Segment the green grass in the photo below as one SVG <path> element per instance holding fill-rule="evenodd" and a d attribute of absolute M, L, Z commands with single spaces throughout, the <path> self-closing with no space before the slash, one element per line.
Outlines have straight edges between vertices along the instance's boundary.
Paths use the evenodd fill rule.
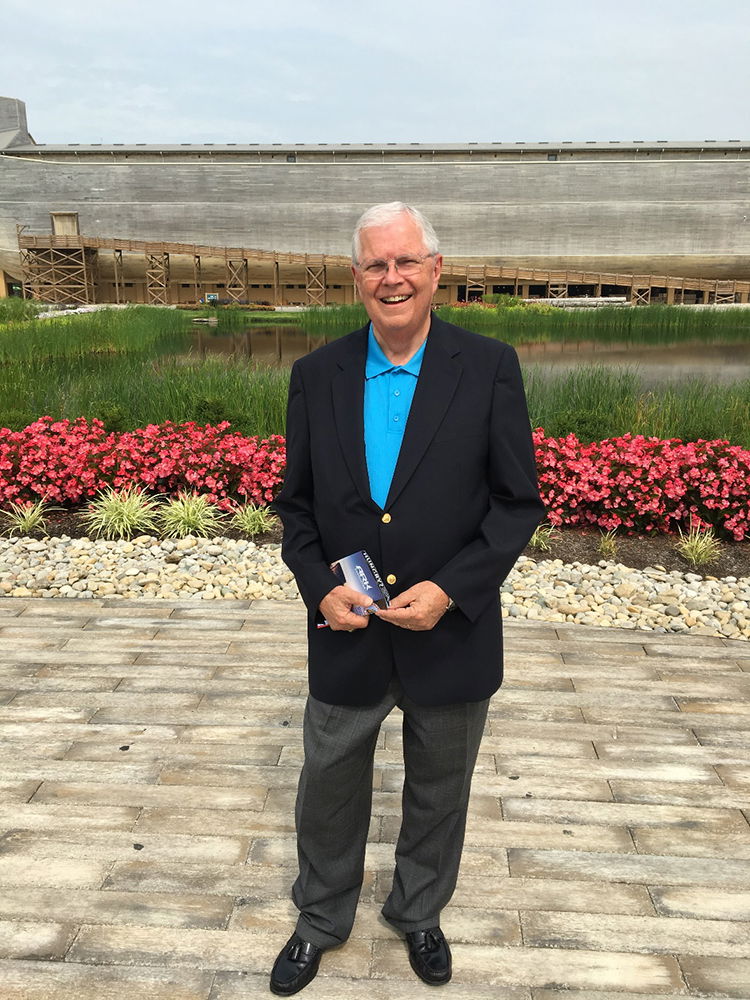
<path fill-rule="evenodd" d="M 284 426 L 289 374 L 288 370 L 254 366 L 252 362 L 226 360 L 215 357 L 181 363 L 173 359 L 158 361 L 127 356 L 115 356 L 106 358 L 67 358 L 35 364 L 29 361 L 0 366 L 0 424 L 17 430 L 43 415 L 73 419 L 79 416 L 102 419 L 109 430 L 125 430 L 163 421 L 213 423 L 228 419 L 241 433 L 266 435 L 279 432 Z"/>
<path fill-rule="evenodd" d="M 34 318 L 42 306 L 32 301 L 23 299 L 16 297 L 8 297 L 6 298 L 0 298 L 0 328 L 3 324 L 14 323 Z"/>
<path fill-rule="evenodd" d="M 55 418 L 98 417 L 110 430 L 124 430 L 165 421 L 211 423 L 228 420 L 240 433 L 266 435 L 284 432 L 288 369 L 262 366 L 245 357 L 210 356 L 203 360 L 186 354 L 192 329 L 189 314 L 175 310 L 136 307 L 49 320 L 7 319 L 18 300 L 3 300 L 7 320 L 0 324 L 0 425 L 17 429 L 46 414 Z M 572 432 L 587 442 L 630 432 L 688 440 L 723 438 L 750 448 L 750 380 L 724 385 L 697 378 L 646 390 L 634 369 L 589 366 L 561 375 L 531 364 L 524 370 L 532 424 L 557 437 Z M 637 309 L 604 309 L 573 313 L 512 306 L 492 310 L 454 309 L 463 325 L 500 317 L 514 328 L 499 332 L 506 340 L 533 339 L 518 323 L 544 324 L 576 340 L 584 326 L 603 322 L 602 332 L 616 340 L 648 334 L 715 337 L 722 326 L 724 340 L 750 336 L 750 310 L 685 310 L 656 307 Z M 366 321 L 362 305 L 318 309 L 293 316 L 312 335 L 345 333 Z M 244 309 L 215 310 L 229 331 L 242 328 Z"/>
<path fill-rule="evenodd" d="M 325 335 L 330 338 L 338 337 L 361 327 L 369 320 L 364 307 L 360 302 L 355 304 L 339 305 L 303 310 L 296 314 L 298 324 L 309 333 L 319 335 Z"/>
<path fill-rule="evenodd" d="M 661 344 L 695 341 L 731 343 L 750 339 L 750 309 L 725 310 L 708 308 L 698 309 L 658 305 L 638 307 L 603 307 L 585 310 L 564 309 L 542 304 L 520 304 L 511 298 L 491 308 L 478 305 L 456 306 L 438 306 L 437 316 L 448 322 L 514 344 L 589 340 L 604 343 Z M 359 303 L 306 310 L 296 314 L 296 322 L 308 332 L 335 338 L 364 325 L 367 319 L 363 305 Z"/>
<path fill-rule="evenodd" d="M 725 385 L 701 379 L 666 384 L 647 390 L 643 388 L 636 372 L 627 369 L 587 366 L 566 374 L 552 374 L 535 366 L 528 366 L 524 374 L 532 426 L 542 426 L 551 437 L 573 433 L 586 442 L 630 433 L 663 438 L 677 437 L 684 440 L 723 439 L 750 448 L 750 379 Z"/>
<path fill-rule="evenodd" d="M 628 433 L 666 438 L 677 437 L 685 441 L 710 440 L 720 437 L 750 449 L 750 379 L 724 385 L 698 378 L 645 390 L 637 373 L 625 368 L 604 368 L 591 365 L 565 374 L 552 374 L 535 366 L 528 366 L 524 372 L 531 424 L 556 437 L 572 433 L 584 441 L 593 441 Z"/>
<path fill-rule="evenodd" d="M 27 360 L 36 362 L 48 359 L 93 357 L 99 355 L 136 354 L 157 356 L 164 353 L 184 350 L 188 342 L 190 325 L 179 311 L 141 306 L 130 306 L 122 310 L 101 310 L 93 313 L 65 315 L 48 319 L 24 319 L 20 315 L 0 323 L 0 364 Z"/>
<path fill-rule="evenodd" d="M 603 343 L 656 344 L 677 344 L 692 341 L 731 343 L 750 340 L 750 309 L 696 309 L 658 305 L 638 307 L 602 307 L 595 309 L 574 310 L 545 305 L 526 304 L 486 308 L 479 306 L 453 307 L 438 307 L 437 314 L 444 320 L 513 344 L 565 341 L 594 341 Z"/>
<path fill-rule="evenodd" d="M 0 367 L 0 424 L 17 429 L 46 414 L 56 418 L 99 417 L 110 430 L 123 430 L 165 421 L 211 423 L 227 420 L 242 434 L 284 434 L 288 369 L 254 366 L 252 362 L 214 358 L 186 363 L 169 360 L 155 363 L 122 356 L 90 362 L 73 359 L 36 365 L 26 363 Z M 555 437 L 572 432 L 586 442 L 629 432 L 688 440 L 721 438 L 750 448 L 750 380 L 728 385 L 699 380 L 645 390 L 634 370 L 587 367 L 566 374 L 552 375 L 532 365 L 524 370 L 531 422 Z"/>

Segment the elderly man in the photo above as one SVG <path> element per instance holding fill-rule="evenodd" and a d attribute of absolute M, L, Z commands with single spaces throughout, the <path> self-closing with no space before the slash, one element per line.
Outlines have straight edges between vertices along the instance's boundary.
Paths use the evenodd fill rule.
<path fill-rule="evenodd" d="M 275 961 L 269 988 L 277 995 L 293 995 L 313 980 L 324 950 L 342 944 L 350 934 L 363 878 L 366 841 L 371 811 L 373 760 L 380 724 L 396 706 L 402 710 L 405 778 L 393 884 L 381 914 L 405 938 L 413 971 L 424 981 L 437 986 L 451 979 L 451 952 L 440 927 L 440 914 L 454 892 L 462 850 L 471 779 L 491 697 L 503 679 L 499 588 L 541 517 L 529 423 L 517 359 L 512 347 L 442 322 L 430 310 L 443 265 L 433 227 L 417 210 L 399 202 L 371 207 L 358 221 L 353 240 L 353 274 L 371 323 L 297 361 L 291 375 L 287 430 L 287 473 L 275 506 L 284 523 L 283 557 L 294 573 L 308 610 L 309 694 L 304 717 L 304 762 L 298 789 L 296 816 L 299 874 L 291 891 L 299 913 L 296 930 Z M 385 579 L 392 598 L 389 608 L 364 615 L 352 609 L 371 603 L 332 573 L 331 562 L 365 549 Z"/>

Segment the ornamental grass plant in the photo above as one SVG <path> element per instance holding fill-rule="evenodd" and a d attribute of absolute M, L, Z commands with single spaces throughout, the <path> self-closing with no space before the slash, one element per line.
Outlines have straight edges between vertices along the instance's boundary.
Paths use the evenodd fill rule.
<path fill-rule="evenodd" d="M 158 499 L 136 486 L 117 489 L 110 488 L 102 491 L 88 506 L 83 516 L 84 523 L 94 537 L 110 539 L 127 539 L 139 534 L 148 534 L 155 535 L 157 531 L 157 513 L 159 505 Z"/>
<path fill-rule="evenodd" d="M 544 522 L 535 528 L 528 545 L 534 550 L 545 553 L 551 551 L 553 538 L 557 532 L 557 528 L 546 522 Z"/>
<path fill-rule="evenodd" d="M 609 531 L 601 533 L 598 545 L 598 551 L 602 558 L 608 560 L 614 560 L 617 555 L 617 545 L 616 528 Z"/>
<path fill-rule="evenodd" d="M 695 525 L 691 523 L 689 530 L 685 532 L 678 527 L 679 540 L 674 545 L 675 550 L 694 567 L 706 566 L 717 560 L 721 553 L 722 547 L 712 527 Z"/>
<path fill-rule="evenodd" d="M 269 532 L 277 527 L 280 522 L 279 518 L 267 507 L 257 505 L 252 503 L 238 505 L 232 509 L 230 522 L 230 526 L 239 530 L 252 537 Z"/>
<path fill-rule="evenodd" d="M 183 538 L 189 535 L 201 537 L 214 537 L 220 535 L 225 522 L 225 516 L 219 508 L 204 495 L 181 492 L 174 498 L 169 500 L 159 508 L 157 522 L 161 535 L 166 538 Z"/>
<path fill-rule="evenodd" d="M 47 515 L 62 508 L 52 506 L 42 499 L 32 502 L 18 503 L 10 502 L 8 509 L 0 509 L 0 521 L 6 525 L 0 534 L 11 536 L 27 536 L 33 533 L 39 533 L 46 534 L 47 524 Z"/>

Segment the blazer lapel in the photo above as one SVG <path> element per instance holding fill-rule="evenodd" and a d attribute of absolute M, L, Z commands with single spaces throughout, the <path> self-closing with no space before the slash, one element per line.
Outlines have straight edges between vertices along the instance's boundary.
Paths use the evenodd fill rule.
<path fill-rule="evenodd" d="M 364 394 L 365 366 L 369 323 L 351 338 L 350 349 L 346 355 L 337 362 L 339 370 L 335 374 L 331 382 L 332 400 L 338 437 L 348 470 L 362 498 L 375 509 L 379 509 L 371 497 L 365 456 L 364 437 Z"/>
<path fill-rule="evenodd" d="M 462 368 L 457 357 L 459 352 L 452 342 L 448 329 L 442 321 L 433 316 L 419 377 L 396 467 L 386 503 L 386 507 L 391 505 L 408 482 L 435 434 L 453 397 L 462 374 Z"/>

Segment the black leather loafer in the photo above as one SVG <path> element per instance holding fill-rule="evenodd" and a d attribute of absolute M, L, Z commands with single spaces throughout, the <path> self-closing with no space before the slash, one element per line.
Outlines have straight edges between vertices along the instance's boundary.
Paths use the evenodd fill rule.
<path fill-rule="evenodd" d="M 317 973 L 323 951 L 312 943 L 304 941 L 296 932 L 289 940 L 279 954 L 272 970 L 270 981 L 270 990 L 274 995 L 289 996 L 300 991 L 311 982 Z"/>
<path fill-rule="evenodd" d="M 441 985 L 450 981 L 452 973 L 451 951 L 448 944 L 440 928 L 434 927 L 429 929 L 406 933 L 405 937 L 408 945 L 410 963 L 417 976 L 429 985 Z"/>

